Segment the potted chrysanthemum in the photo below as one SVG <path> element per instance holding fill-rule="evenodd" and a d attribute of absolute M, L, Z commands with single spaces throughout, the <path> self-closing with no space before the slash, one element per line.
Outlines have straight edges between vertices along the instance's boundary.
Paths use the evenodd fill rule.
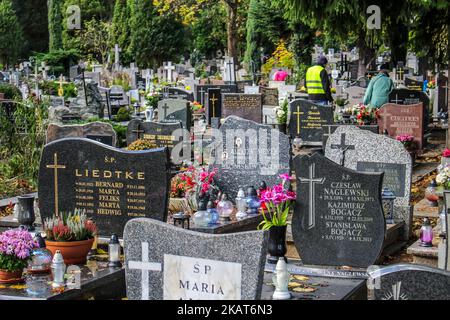
<path fill-rule="evenodd" d="M 22 279 L 23 269 L 27 267 L 32 253 L 33 249 L 38 248 L 37 242 L 33 240 L 32 236 L 28 231 L 19 229 L 15 230 L 9 230 L 0 234 L 0 283 L 11 283 L 20 282 Z"/>
<path fill-rule="evenodd" d="M 92 247 L 97 230 L 95 223 L 90 219 L 88 219 L 85 213 L 77 210 L 73 213 L 64 213 L 60 215 L 45 219 L 44 224 L 44 230 L 46 234 L 46 246 L 54 255 L 57 250 L 60 250 L 66 264 L 82 264 L 86 262 L 86 258 L 89 252 Z"/>

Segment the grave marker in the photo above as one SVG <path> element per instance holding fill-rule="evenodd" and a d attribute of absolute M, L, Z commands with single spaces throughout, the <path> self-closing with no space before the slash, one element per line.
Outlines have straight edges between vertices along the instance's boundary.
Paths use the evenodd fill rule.
<path fill-rule="evenodd" d="M 167 150 L 161 149 L 156 149 L 148 151 L 126 151 L 108 146 L 91 140 L 79 138 L 69 138 L 55 141 L 45 146 L 41 160 L 39 174 L 39 188 L 40 210 L 42 220 L 57 214 L 72 212 L 76 209 L 84 210 L 88 216 L 96 221 L 100 236 L 109 237 L 113 232 L 121 236 L 126 222 L 132 218 L 145 217 L 165 221 L 167 216 L 169 184 L 169 156 Z"/>
<path fill-rule="evenodd" d="M 175 122 L 177 123 L 181 121 L 183 125 L 183 128 L 189 131 L 192 125 L 191 120 L 191 110 L 188 101 L 184 100 L 174 99 L 166 99 L 158 102 L 158 121 L 161 122 L 171 123 Z"/>
<path fill-rule="evenodd" d="M 50 124 L 47 129 L 46 138 L 46 144 L 60 139 L 69 138 L 86 138 L 90 139 L 112 146 L 116 146 L 117 140 L 117 135 L 113 128 L 111 124 L 99 122 L 95 122 L 82 125 L 65 125 L 61 126 L 56 124 Z"/>
<path fill-rule="evenodd" d="M 260 123 L 262 122 L 262 112 L 261 95 L 259 94 L 250 95 L 246 94 L 222 94 L 222 113 L 223 117 L 236 116 L 249 120 Z"/>
<path fill-rule="evenodd" d="M 126 224 L 124 234 L 124 249 L 126 260 L 125 265 L 127 296 L 130 300 L 257 300 L 261 297 L 267 248 L 267 234 L 259 231 L 247 232 L 225 235 L 213 235 L 190 231 L 151 219 L 135 219 Z"/>

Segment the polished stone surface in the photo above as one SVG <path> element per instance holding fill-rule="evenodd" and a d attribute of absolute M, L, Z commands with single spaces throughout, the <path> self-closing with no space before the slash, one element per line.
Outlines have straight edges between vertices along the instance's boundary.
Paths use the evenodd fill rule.
<path fill-rule="evenodd" d="M 138 217 L 148 217 L 159 220 L 165 221 L 167 216 L 169 183 L 169 156 L 166 149 L 156 149 L 145 151 L 126 151 L 107 146 L 87 139 L 65 139 L 56 141 L 45 146 L 41 160 L 39 174 L 39 201 L 42 220 L 57 213 L 73 212 L 76 208 L 82 210 L 97 223 L 100 236 L 110 236 L 113 232 L 121 236 L 125 225 L 128 220 Z"/>
<path fill-rule="evenodd" d="M 80 125 L 65 125 L 61 126 L 56 124 L 50 124 L 47 129 L 46 138 L 46 142 L 47 144 L 56 140 L 66 138 L 86 138 L 90 139 L 112 146 L 116 146 L 117 140 L 117 135 L 113 128 L 111 124 L 107 123 L 99 122 L 93 122 L 88 124 Z"/>
<path fill-rule="evenodd" d="M 221 266 L 226 267 L 231 264 L 241 268 L 241 273 L 233 274 L 233 283 L 239 279 L 241 288 L 239 296 L 243 300 L 255 300 L 261 297 L 264 270 L 267 248 L 267 233 L 259 231 L 222 235 L 211 235 L 182 229 L 169 224 L 150 219 L 136 219 L 127 223 L 124 233 L 124 243 L 126 262 L 126 279 L 127 295 L 130 300 L 162 300 L 166 297 L 174 298 L 174 294 L 184 294 L 180 297 L 200 297 L 204 299 L 220 300 L 230 295 L 230 290 L 235 293 L 233 288 L 226 288 L 227 279 L 218 274 L 212 266 Z M 197 259 L 200 272 L 196 272 L 195 266 L 186 270 L 191 272 L 176 282 L 179 286 L 168 285 L 164 279 L 172 275 L 167 275 L 165 261 L 174 261 L 178 259 L 181 263 L 177 268 L 181 270 L 190 263 L 191 259 L 183 259 L 183 257 Z M 211 261 L 209 269 L 207 263 Z M 214 283 L 215 289 L 211 288 Z M 206 284 L 208 289 L 204 289 Z"/>
<path fill-rule="evenodd" d="M 190 131 L 192 124 L 192 114 L 190 106 L 188 100 L 172 99 L 165 99 L 158 102 L 158 122 L 177 123 L 181 121 L 185 130 Z"/>
<path fill-rule="evenodd" d="M 351 170 L 336 164 L 318 153 L 311 156 L 297 156 L 293 161 L 297 182 L 297 197 L 292 224 L 292 231 L 295 245 L 305 265 L 367 267 L 376 262 L 382 251 L 386 232 L 386 224 L 381 203 L 381 189 L 382 173 L 363 173 Z"/>

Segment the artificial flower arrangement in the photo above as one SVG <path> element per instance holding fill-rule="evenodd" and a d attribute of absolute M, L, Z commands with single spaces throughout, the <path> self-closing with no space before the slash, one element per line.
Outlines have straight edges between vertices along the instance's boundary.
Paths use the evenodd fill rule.
<path fill-rule="evenodd" d="M 358 104 L 356 105 L 350 106 L 343 109 L 343 115 L 346 116 L 357 116 L 360 110 L 360 105 Z M 348 102 L 347 103 L 348 105 Z"/>
<path fill-rule="evenodd" d="M 16 278 L 21 278 L 22 272 L 28 265 L 29 260 L 31 260 L 32 252 L 34 249 L 39 247 L 38 243 L 34 240 L 28 231 L 19 229 L 4 231 L 0 236 L 0 271 L 4 273 L 13 273 L 17 274 Z"/>
<path fill-rule="evenodd" d="M 283 100 L 285 101 L 280 105 L 282 106 L 275 107 L 275 112 L 277 119 L 278 124 L 286 124 L 287 122 L 288 108 L 288 104 L 289 104 L 287 100 Z"/>
<path fill-rule="evenodd" d="M 149 91 L 145 96 L 146 103 L 145 103 L 147 108 L 148 107 L 156 109 L 158 105 L 158 103 L 160 99 L 160 91 L 156 90 L 157 91 Z"/>
<path fill-rule="evenodd" d="M 446 158 L 450 158 L 450 149 L 447 148 L 443 151 L 442 156 L 442 157 Z"/>
<path fill-rule="evenodd" d="M 414 136 L 407 134 L 401 134 L 403 135 L 398 135 L 396 138 L 396 140 L 402 143 L 407 150 L 409 150 L 413 148 L 414 146 Z"/>
<path fill-rule="evenodd" d="M 436 183 L 439 185 L 443 185 L 446 190 L 449 189 L 450 189 L 450 165 L 443 165 L 438 167 L 438 172 L 439 172 L 436 177 Z"/>
<path fill-rule="evenodd" d="M 262 191 L 260 195 L 262 215 L 264 219 L 257 229 L 268 230 L 274 227 L 280 226 L 282 227 L 287 225 L 287 219 L 289 212 L 293 205 L 296 198 L 296 193 L 290 190 L 291 181 L 292 179 L 289 174 L 284 174 L 279 176 L 282 180 L 282 183 Z"/>
<path fill-rule="evenodd" d="M 427 88 L 431 90 L 436 89 L 436 81 L 434 80 L 432 80 L 428 82 L 427 87 Z"/>
<path fill-rule="evenodd" d="M 201 114 L 205 112 L 203 105 L 196 101 L 192 102 L 191 103 L 191 109 L 194 114 Z"/>
<path fill-rule="evenodd" d="M 377 121 L 379 112 L 378 109 L 374 108 L 369 108 L 363 104 L 359 104 L 358 107 L 359 107 L 359 111 L 356 117 L 359 125 L 368 124 L 369 124 L 373 123 Z"/>
<path fill-rule="evenodd" d="M 97 233 L 97 229 L 96 225 L 92 220 L 88 218 L 84 212 L 77 210 L 73 213 L 63 213 L 59 216 L 50 217 L 45 219 L 43 228 L 46 234 L 46 240 L 49 241 L 64 242 L 83 241 L 93 239 Z"/>

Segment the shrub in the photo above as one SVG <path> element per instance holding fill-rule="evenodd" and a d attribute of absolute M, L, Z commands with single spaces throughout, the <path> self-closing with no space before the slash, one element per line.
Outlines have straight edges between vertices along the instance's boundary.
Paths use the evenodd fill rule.
<path fill-rule="evenodd" d="M 125 107 L 121 107 L 118 111 L 117 115 L 115 117 L 115 121 L 119 122 L 128 121 L 131 119 L 131 115 L 129 110 Z"/>

